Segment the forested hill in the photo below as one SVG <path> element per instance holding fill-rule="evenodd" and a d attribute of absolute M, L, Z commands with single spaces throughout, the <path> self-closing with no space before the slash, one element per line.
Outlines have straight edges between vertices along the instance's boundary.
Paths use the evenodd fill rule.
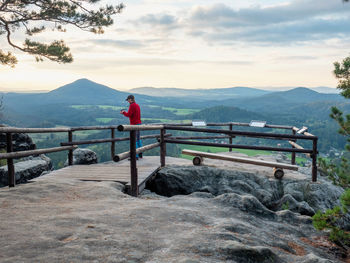
<path fill-rule="evenodd" d="M 245 110 L 240 109 L 236 107 L 216 106 L 211 108 L 207 108 L 193 114 L 186 117 L 190 119 L 199 119 L 204 120 L 208 122 L 249 122 L 252 120 L 266 120 L 267 116 L 257 113 Z"/>
<path fill-rule="evenodd" d="M 198 100 L 204 100 L 208 101 L 213 100 L 221 100 L 229 98 L 241 98 L 261 96 L 262 95 L 271 93 L 272 91 L 258 89 L 246 87 L 238 87 L 215 89 L 190 89 L 168 88 L 162 88 L 145 87 L 141 88 L 137 88 L 129 90 L 130 93 L 134 93 L 152 96 L 161 97 L 174 97 L 182 99 L 186 98 L 190 98 L 195 101 Z"/>
<path fill-rule="evenodd" d="M 285 91 L 267 91 L 242 87 L 221 89 L 203 90 L 161 89 L 152 89 L 155 96 L 144 95 L 135 93 L 136 101 L 140 104 L 142 111 L 142 119 L 145 123 L 190 121 L 194 119 L 203 119 L 209 122 L 249 122 L 253 120 L 264 120 L 271 124 L 292 125 L 299 127 L 305 125 L 309 127 L 311 132 L 319 136 L 321 149 L 325 150 L 331 146 L 343 150 L 345 141 L 340 135 L 336 135 L 338 127 L 334 121 L 329 118 L 330 108 L 335 105 L 345 112 L 350 112 L 350 103 L 338 94 L 331 94 L 319 93 L 309 89 L 300 87 Z M 86 79 L 81 79 L 49 92 L 41 93 L 4 93 L 4 122 L 9 125 L 21 127 L 53 127 L 58 125 L 73 126 L 117 124 L 128 121 L 119 112 L 121 108 L 126 109 L 128 105 L 125 99 L 130 92 L 119 91 Z M 174 97 L 159 97 L 168 94 Z M 187 95 L 182 98 L 179 93 Z"/>

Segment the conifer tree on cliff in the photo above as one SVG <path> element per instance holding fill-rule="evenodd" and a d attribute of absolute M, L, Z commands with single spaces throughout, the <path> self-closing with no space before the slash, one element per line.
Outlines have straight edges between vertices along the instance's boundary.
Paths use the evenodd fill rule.
<path fill-rule="evenodd" d="M 100 34 L 104 33 L 103 28 L 113 24 L 112 16 L 121 12 L 124 6 L 121 4 L 114 6 L 109 5 L 95 9 L 92 7 L 101 0 L 0 0 L 0 36 L 7 40 L 8 46 L 20 51 L 34 55 L 37 61 L 41 61 L 45 58 L 60 63 L 69 63 L 73 61 L 73 58 L 69 48 L 62 40 L 54 40 L 50 43 L 44 43 L 36 41 L 34 37 L 48 29 L 65 32 L 67 26 L 72 25 L 82 30 Z M 0 64 L 14 67 L 17 62 L 17 58 L 9 51 L 4 51 L 3 44 L 0 47 Z M 14 34 L 23 30 L 27 36 L 21 44 L 14 38 Z"/>
<path fill-rule="evenodd" d="M 347 226 L 341 223 L 343 220 L 344 222 L 350 218 L 350 146 L 350 114 L 343 115 L 342 111 L 335 107 L 332 107 L 332 111 L 330 117 L 337 121 L 339 125 L 339 133 L 347 137 L 348 144 L 345 147 L 347 151 L 340 161 L 334 160 L 329 163 L 325 159 L 320 159 L 320 166 L 329 176 L 332 180 L 334 184 L 341 186 L 345 190 L 340 199 L 341 206 L 336 206 L 332 209 L 330 209 L 323 213 L 319 210 L 313 217 L 313 223 L 316 228 L 320 230 L 326 229 L 329 230 L 330 239 L 347 250 L 350 245 L 350 232 Z M 337 88 L 341 90 L 341 95 L 350 100 L 350 57 L 346 57 L 341 63 L 337 62 L 334 63 L 335 68 L 333 72 L 338 80 L 339 80 Z"/>

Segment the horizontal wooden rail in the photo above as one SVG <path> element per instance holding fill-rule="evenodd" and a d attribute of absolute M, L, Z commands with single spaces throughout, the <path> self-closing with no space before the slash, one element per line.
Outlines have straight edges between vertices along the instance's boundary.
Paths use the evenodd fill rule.
<path fill-rule="evenodd" d="M 160 145 L 159 141 L 158 143 L 150 144 L 136 149 L 136 154 L 138 154 L 146 151 L 160 146 Z M 113 159 L 116 162 L 118 162 L 125 159 L 130 157 L 130 151 L 126 151 L 128 152 L 125 152 L 115 155 Z"/>
<path fill-rule="evenodd" d="M 140 130 L 138 131 L 145 130 L 158 130 L 163 129 L 163 125 L 120 125 L 117 127 L 118 131 L 135 131 Z"/>
<path fill-rule="evenodd" d="M 92 130 L 100 130 L 113 129 L 117 129 L 118 125 L 111 125 L 109 126 L 87 126 L 73 127 L 69 130 L 73 131 L 77 131 Z"/>
<path fill-rule="evenodd" d="M 65 142 L 59 144 L 62 146 L 79 145 L 90 144 L 94 144 L 112 142 L 124 141 L 128 141 L 131 139 L 128 137 L 121 137 L 123 138 L 107 139 L 101 139 L 89 140 L 81 141 Z M 161 136 L 158 134 L 154 135 L 145 135 L 140 137 L 140 139 L 145 139 L 158 138 Z M 171 136 L 171 134 L 165 134 L 166 138 L 167 137 Z"/>
<path fill-rule="evenodd" d="M 230 137 L 232 136 L 223 135 L 221 136 L 180 136 L 170 137 L 170 139 L 177 139 L 181 140 L 194 139 L 219 139 L 232 138 Z M 235 137 L 236 136 L 234 136 L 231 137 Z"/>
<path fill-rule="evenodd" d="M 216 126 L 221 127 L 233 125 L 234 126 L 243 126 L 250 127 L 250 123 L 231 122 L 227 122 L 225 123 L 207 123 L 206 126 Z M 264 128 L 268 128 L 285 129 L 289 129 L 289 130 L 293 129 L 293 126 L 279 125 L 266 124 Z M 192 126 L 192 123 L 166 123 L 166 125 L 173 126 L 182 126 L 186 127 L 188 126 Z M 165 123 L 155 123 L 152 125 L 162 125 Z"/>
<path fill-rule="evenodd" d="M 78 145 L 91 144 L 105 143 L 110 142 L 123 141 L 127 141 L 130 139 L 127 137 L 123 138 L 107 139 L 99 139 L 91 140 L 79 141 L 65 142 L 59 144 L 62 146 Z"/>
<path fill-rule="evenodd" d="M 225 144 L 217 143 L 201 142 L 191 141 L 177 140 L 165 139 L 165 143 L 182 144 L 193 145 L 210 146 L 226 148 L 248 149 L 257 150 L 275 151 L 286 152 L 308 153 L 312 153 L 313 151 L 312 150 L 302 149 L 286 148 L 282 148 L 263 146 L 253 146 L 245 145 Z"/>
<path fill-rule="evenodd" d="M 289 141 L 290 144 L 294 147 L 298 149 L 305 149 L 303 147 L 296 143 L 292 141 Z M 303 153 L 309 157 L 311 157 L 311 155 L 307 153 Z"/>
<path fill-rule="evenodd" d="M 0 159 L 13 159 L 25 157 L 33 155 L 36 155 L 49 153 L 63 151 L 76 149 L 78 147 L 74 145 L 75 146 L 66 146 L 50 148 L 33 150 L 21 151 L 17 152 L 5 153 L 0 153 Z"/>
<path fill-rule="evenodd" d="M 168 125 L 164 125 L 164 128 L 168 130 L 175 130 L 188 131 L 199 132 L 224 134 L 241 136 L 246 137 L 262 138 L 269 139 L 275 138 L 282 139 L 303 139 L 312 140 L 318 137 L 314 136 L 299 135 L 285 134 L 266 133 L 258 132 L 252 132 L 232 130 L 209 129 L 205 128 L 187 127 L 173 127 Z"/>
<path fill-rule="evenodd" d="M 299 133 L 299 130 L 300 132 L 301 130 L 303 135 L 308 136 L 312 136 L 316 137 L 316 136 L 308 132 L 307 131 L 306 133 L 307 127 L 303 127 L 306 128 L 305 132 L 304 130 L 303 132 L 302 129 L 296 128 L 298 127 L 294 127 L 292 128 L 295 132 Z"/>
<path fill-rule="evenodd" d="M 66 127 L 58 128 L 26 128 L 8 127 L 0 127 L 0 133 L 45 133 L 64 132 L 69 132 L 70 130 L 70 128 L 64 128 Z"/>

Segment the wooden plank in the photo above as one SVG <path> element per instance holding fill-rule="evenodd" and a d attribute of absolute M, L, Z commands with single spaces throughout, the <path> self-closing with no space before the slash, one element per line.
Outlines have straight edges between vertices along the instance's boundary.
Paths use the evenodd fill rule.
<path fill-rule="evenodd" d="M 303 147 L 296 143 L 292 141 L 289 141 L 289 142 L 294 148 L 301 149 L 305 149 Z M 311 155 L 307 153 L 304 153 L 306 156 L 311 157 Z"/>
<path fill-rule="evenodd" d="M 283 163 L 271 162 L 259 160 L 247 158 L 239 157 L 224 155 L 208 153 L 190 150 L 184 149 L 181 154 L 185 154 L 193 156 L 199 156 L 208 158 L 215 159 L 230 161 L 246 163 L 256 165 L 257 165 L 280 168 L 293 170 L 297 171 L 299 166 L 286 164 Z"/>
<path fill-rule="evenodd" d="M 131 181 L 130 170 L 130 162 L 124 162 L 116 163 L 103 163 L 87 165 L 78 165 L 68 166 L 50 173 L 50 176 L 56 176 L 62 178 L 72 179 L 84 181 L 97 181 L 95 182 L 107 181 L 118 182 L 123 184 L 130 188 Z M 144 162 L 140 161 L 142 162 L 138 162 L 138 176 L 137 180 L 138 188 L 138 192 L 140 193 L 145 189 L 146 183 L 159 169 L 159 165 L 156 165 L 149 162 Z M 146 159 L 148 157 L 143 157 Z"/>

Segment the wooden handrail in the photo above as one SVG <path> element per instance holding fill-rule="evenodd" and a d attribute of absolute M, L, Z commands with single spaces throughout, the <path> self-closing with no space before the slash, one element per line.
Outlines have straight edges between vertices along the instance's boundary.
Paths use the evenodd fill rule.
<path fill-rule="evenodd" d="M 76 149 L 78 147 L 74 145 L 75 146 L 66 146 L 50 148 L 33 150 L 22 151 L 18 152 L 4 153 L 0 153 L 0 159 L 14 159 L 36 155 L 49 153 L 63 151 Z"/>
<path fill-rule="evenodd" d="M 121 137 L 123 138 L 105 139 L 99 139 L 91 140 L 79 141 L 65 142 L 59 144 L 62 146 L 78 145 L 91 144 L 95 144 L 111 142 L 126 141 L 130 140 L 130 138 L 128 137 Z M 157 134 L 153 134 L 155 135 L 145 135 L 140 137 L 140 139 L 145 139 L 158 138 L 161 136 Z M 165 134 L 165 137 L 167 137 L 171 136 L 171 134 Z"/>
<path fill-rule="evenodd" d="M 160 146 L 160 143 L 153 143 L 155 144 L 150 144 L 136 149 L 136 153 L 138 154 L 154 148 Z M 130 157 L 130 151 L 126 151 L 128 152 L 125 152 L 115 155 L 113 159 L 116 162 L 118 162 L 125 159 Z"/>
<path fill-rule="evenodd" d="M 170 125 L 164 125 L 164 128 L 168 130 L 172 130 L 191 131 L 196 132 L 215 133 L 242 136 L 258 138 L 275 139 L 273 138 L 282 139 L 303 139 L 312 140 L 318 137 L 315 136 L 297 135 L 284 134 L 270 133 L 256 132 L 236 131 L 238 130 L 232 131 L 228 130 L 210 129 L 206 128 L 188 127 L 173 127 Z"/>
<path fill-rule="evenodd" d="M 0 133 L 45 133 L 64 132 L 68 132 L 72 129 L 63 127 L 59 128 L 26 128 L 8 127 L 0 127 Z"/>
<path fill-rule="evenodd" d="M 151 130 L 159 130 L 163 129 L 163 125 L 119 125 L 117 129 L 119 130 L 117 131 L 134 131 Z"/>
<path fill-rule="evenodd" d="M 111 125 L 109 126 L 87 126 L 73 127 L 72 126 L 71 131 L 76 131 L 93 130 L 100 130 L 113 129 L 117 129 L 118 125 Z"/>
<path fill-rule="evenodd" d="M 165 139 L 165 143 L 182 144 L 192 145 L 209 146 L 227 148 L 247 149 L 258 150 L 274 151 L 287 152 L 308 153 L 310 153 L 314 152 L 311 150 L 304 149 L 284 148 L 273 147 L 265 146 L 253 146 L 245 145 L 227 144 L 215 143 L 203 142 L 191 141 L 179 140 Z"/>
<path fill-rule="evenodd" d="M 236 136 L 232 136 L 223 135 L 219 136 L 173 136 L 175 137 L 171 136 L 170 139 L 172 139 L 186 140 L 197 139 L 225 139 L 234 137 Z"/>
<path fill-rule="evenodd" d="M 294 148 L 301 149 L 305 149 L 303 147 L 296 143 L 292 141 L 289 141 L 289 142 Z M 308 153 L 303 153 L 309 157 L 310 157 L 312 156 Z"/>

